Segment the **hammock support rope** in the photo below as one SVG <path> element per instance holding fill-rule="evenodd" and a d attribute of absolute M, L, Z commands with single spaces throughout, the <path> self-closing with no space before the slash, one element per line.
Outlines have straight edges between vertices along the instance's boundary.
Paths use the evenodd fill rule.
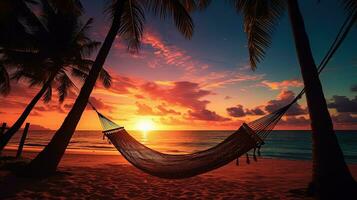
<path fill-rule="evenodd" d="M 216 169 L 225 165 L 236 159 L 236 165 L 239 165 L 239 157 L 246 155 L 246 163 L 250 163 L 248 152 L 253 150 L 253 160 L 257 161 L 256 152 L 260 157 L 260 149 L 266 139 L 283 116 L 289 109 L 293 105 L 297 102 L 308 89 L 306 85 L 299 94 L 287 105 L 267 115 L 247 124 L 245 123 L 236 131 L 223 141 L 215 146 L 203 151 L 190 154 L 173 155 L 161 153 L 142 144 L 136 140 L 126 131 L 124 127 L 117 124 L 99 112 L 91 102 L 88 102 L 98 115 L 100 122 L 102 126 L 104 135 L 130 163 L 139 169 L 151 175 L 163 178 L 173 179 L 186 178 L 194 176 Z M 336 38 L 327 53 L 318 67 L 318 73 L 320 74 L 340 46 L 350 30 L 356 21 L 357 15 L 350 14 L 343 24 Z"/>

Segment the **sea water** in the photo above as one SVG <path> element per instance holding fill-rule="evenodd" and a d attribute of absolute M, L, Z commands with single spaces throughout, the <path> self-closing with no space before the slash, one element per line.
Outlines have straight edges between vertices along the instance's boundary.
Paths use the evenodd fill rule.
<path fill-rule="evenodd" d="M 219 143 L 229 136 L 234 131 L 151 131 L 147 132 L 135 131 L 129 131 L 131 135 L 144 144 L 154 149 L 165 153 L 176 154 L 180 154 L 191 153 L 207 149 Z M 297 160 L 311 160 L 311 131 L 273 131 L 266 141 L 266 144 L 262 147 L 261 152 L 263 157 L 284 159 Z M 88 151 L 96 153 L 118 154 L 117 150 L 106 140 L 103 140 L 101 131 L 76 131 L 67 149 L 72 150 Z M 345 158 L 348 163 L 357 163 L 357 131 L 336 131 L 337 137 L 344 154 Z M 55 131 L 29 131 L 25 145 L 25 149 L 30 149 L 41 150 L 51 139 Z M 13 137 L 8 146 L 15 149 L 19 142 L 21 135 L 21 131 Z"/>

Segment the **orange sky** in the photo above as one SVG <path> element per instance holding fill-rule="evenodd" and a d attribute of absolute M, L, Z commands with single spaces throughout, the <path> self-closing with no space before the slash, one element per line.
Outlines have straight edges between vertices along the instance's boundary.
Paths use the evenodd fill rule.
<path fill-rule="evenodd" d="M 153 125 L 153 129 L 192 130 L 198 129 L 203 130 L 232 130 L 238 128 L 243 121 L 248 122 L 260 117 L 267 113 L 267 110 L 273 110 L 282 106 L 289 102 L 294 96 L 294 92 L 284 89 L 292 85 L 297 87 L 302 84 L 297 81 L 285 81 L 277 83 L 268 83 L 265 81 L 257 81 L 261 84 L 269 85 L 270 89 L 277 94 L 272 100 L 268 101 L 252 98 L 248 95 L 254 95 L 255 91 L 241 91 L 242 98 L 239 101 L 245 100 L 249 106 L 236 105 L 237 100 L 224 94 L 219 94 L 211 91 L 211 86 L 203 87 L 199 84 L 187 81 L 175 82 L 149 81 L 139 78 L 121 76 L 112 71 L 113 81 L 113 86 L 110 90 L 105 89 L 99 84 L 92 94 L 91 101 L 100 111 L 114 121 L 128 129 L 140 129 L 140 122 L 145 121 L 150 121 Z M 31 122 L 36 129 L 40 128 L 39 125 L 45 128 L 57 129 L 72 105 L 75 95 L 73 92 L 63 104 L 58 104 L 55 100 L 47 104 L 40 102 L 33 111 L 27 121 Z M 1 108 L 0 121 L 5 121 L 11 124 L 16 119 L 23 110 L 26 104 L 39 88 L 28 89 L 20 83 L 13 87 L 13 92 L 6 98 L 0 98 L 0 104 L 5 106 Z M 280 129 L 309 129 L 305 104 L 303 102 L 303 106 L 297 105 L 293 107 L 277 128 Z M 77 129 L 94 130 L 101 129 L 100 124 L 95 112 L 89 106 L 84 113 Z M 351 125 L 335 124 L 340 129 L 348 129 Z M 258 88 L 267 86 L 255 86 Z M 332 114 L 336 113 L 331 109 Z"/>

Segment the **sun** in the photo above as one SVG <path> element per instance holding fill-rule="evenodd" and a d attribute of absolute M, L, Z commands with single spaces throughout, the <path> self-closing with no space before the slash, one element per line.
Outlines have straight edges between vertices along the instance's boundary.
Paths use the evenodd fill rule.
<path fill-rule="evenodd" d="M 136 127 L 137 129 L 141 131 L 146 132 L 150 131 L 154 129 L 154 122 L 150 119 L 141 119 L 137 122 Z"/>

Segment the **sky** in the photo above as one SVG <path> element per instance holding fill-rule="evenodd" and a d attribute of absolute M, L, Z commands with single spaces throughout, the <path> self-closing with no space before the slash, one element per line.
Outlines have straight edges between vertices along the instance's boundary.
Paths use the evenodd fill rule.
<path fill-rule="evenodd" d="M 289 20 L 286 13 L 279 23 L 274 34 L 272 44 L 268 50 L 265 58 L 255 71 L 251 70 L 248 61 L 247 41 L 243 28 L 242 18 L 228 2 L 215 0 L 206 10 L 192 13 L 195 26 L 194 34 L 192 40 L 186 40 L 176 29 L 171 18 L 163 20 L 146 11 L 146 21 L 141 50 L 138 54 L 127 53 L 126 45 L 118 36 L 105 64 L 113 79 L 112 87 L 106 90 L 99 82 L 91 96 L 91 102 L 104 114 L 117 123 L 129 129 L 139 129 L 150 125 L 150 129 L 171 130 L 230 130 L 237 129 L 241 123 L 254 120 L 287 104 L 303 87 Z M 354 28 L 321 75 L 326 100 L 336 129 L 357 129 L 357 45 L 356 28 Z M 335 37 L 346 16 L 344 11 L 338 0 L 322 1 L 301 0 L 299 2 L 309 36 L 315 61 L 319 63 Z M 54 97 L 51 103 L 38 103 L 28 119 L 34 129 L 58 129 L 77 97 L 74 90 L 64 103 L 59 104 Z M 28 89 L 26 81 L 18 83 L 13 82 L 11 93 L 5 97 L 0 97 L 0 120 L 12 124 L 22 112 L 27 104 L 40 88 L 35 87 Z M 103 13 L 105 1 L 95 0 L 83 1 L 86 12 L 84 19 L 94 18 L 94 24 L 90 32 L 93 39 L 102 42 L 110 25 L 110 18 Z M 276 129 L 310 129 L 305 96 L 283 117 Z M 82 117 L 77 129 L 84 130 L 100 130 L 100 124 L 95 112 L 88 107 Z"/>

